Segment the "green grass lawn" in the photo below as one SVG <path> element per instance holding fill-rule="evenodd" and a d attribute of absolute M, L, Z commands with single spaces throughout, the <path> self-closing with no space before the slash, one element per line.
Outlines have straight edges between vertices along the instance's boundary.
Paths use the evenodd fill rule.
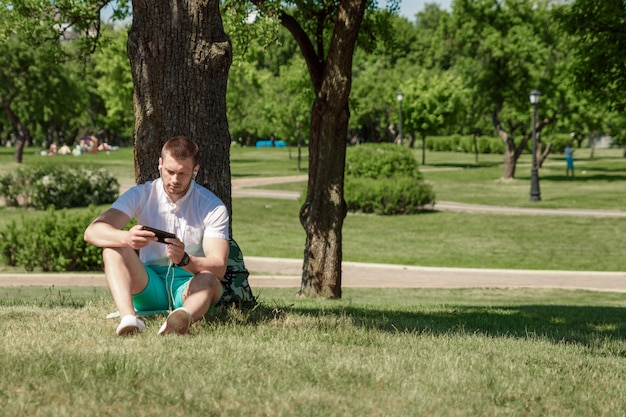
<path fill-rule="evenodd" d="M 140 416 L 545 416 L 623 416 L 626 409 L 626 299 L 622 293 L 536 289 L 344 289 L 341 300 L 294 298 L 295 289 L 258 289 L 259 307 L 251 311 L 228 310 L 195 325 L 190 337 L 156 337 L 163 317 L 148 319 L 146 333 L 126 339 L 115 336 L 116 321 L 104 317 L 115 308 L 106 288 L 61 288 L 19 287 L 0 289 L 0 408 L 2 416 L 88 416 L 93 415 Z M 382 217 L 349 213 L 343 228 L 344 260 L 421 265 L 623 271 L 621 241 L 626 220 L 551 216 L 499 215 L 436 212 L 410 216 Z M 518 165 L 518 180 L 500 182 L 501 156 L 481 156 L 477 166 L 472 155 L 428 153 L 423 175 L 434 185 L 438 200 L 528 206 L 528 166 Z M 542 201 L 531 206 L 577 208 L 622 209 L 624 160 L 609 154 L 586 161 L 582 152 L 577 153 L 578 178 L 564 181 L 564 165 L 554 158 L 541 172 Z M 233 200 L 233 233 L 246 255 L 301 258 L 305 235 L 298 221 L 298 201 L 239 198 Z M 295 161 L 284 149 L 232 149 L 233 178 L 298 174 Z M 132 151 L 58 159 L 25 154 L 25 163 L 107 164 L 122 181 L 132 180 Z M 38 216 L 39 212 L 0 208 L 0 228 L 25 216 Z M 10 152 L 0 151 L 0 170 L 13 169 Z M 291 184 L 289 189 L 298 190 L 303 184 Z"/>
<path fill-rule="evenodd" d="M 620 243 L 626 226 L 626 219 L 519 215 L 501 215 L 474 213 L 435 212 L 409 216 L 390 216 L 384 217 L 351 213 L 345 219 L 343 231 L 343 255 L 345 261 L 356 261 L 431 266 L 535 269 L 623 271 L 625 262 Z M 542 202 L 529 203 L 529 166 L 523 158 L 518 166 L 518 179 L 506 182 L 499 180 L 502 170 L 502 155 L 480 155 L 479 164 L 475 163 L 473 155 L 454 153 L 427 153 L 427 166 L 422 167 L 426 181 L 432 183 L 438 200 L 523 207 L 622 209 L 626 169 L 626 162 L 619 149 L 597 150 L 594 159 L 586 158 L 583 151 L 576 152 L 578 177 L 574 180 L 565 180 L 564 162 L 554 156 L 548 160 L 541 174 Z M 300 202 L 236 197 L 233 202 L 233 235 L 247 256 L 302 258 L 305 236 L 298 219 Z M 298 175 L 295 150 L 266 148 L 262 149 L 233 147 L 231 155 L 233 178 Z M 44 157 L 29 151 L 25 153 L 24 165 L 45 163 L 88 164 L 108 167 L 125 181 L 132 182 L 132 149 L 124 148 L 108 154 Z M 0 207 L 0 230 L 11 221 L 21 221 L 23 216 L 38 216 L 41 212 Z M 11 150 L 3 149 L 0 153 L 0 169 L 14 169 Z M 304 192 L 305 182 L 271 187 Z M 70 217 L 74 211 L 84 209 L 67 210 Z"/>
<path fill-rule="evenodd" d="M 432 184 L 439 201 L 450 201 L 501 206 L 525 207 L 623 210 L 624 185 L 626 181 L 626 160 L 621 149 L 597 149 L 594 154 L 594 158 L 590 159 L 590 150 L 577 150 L 575 157 L 576 177 L 572 180 L 565 177 L 565 162 L 562 155 L 551 155 L 539 172 L 539 180 L 542 200 L 538 202 L 530 202 L 530 173 L 531 163 L 529 154 L 522 156 L 518 162 L 515 180 L 501 181 L 503 170 L 502 155 L 480 155 L 479 164 L 473 163 L 473 154 L 427 153 L 427 166 L 421 167 L 426 181 Z"/>
<path fill-rule="evenodd" d="M 348 261 L 452 267 L 623 271 L 625 262 L 624 253 L 619 243 L 626 228 L 626 218 L 602 218 L 514 215 L 491 215 L 476 213 L 435 212 L 410 216 L 392 216 L 384 217 L 350 213 L 344 221 L 343 236 L 343 259 Z M 233 235 L 246 255 L 294 258 L 302 258 L 305 235 L 298 218 L 299 202 L 250 198 L 238 198 L 233 201 L 234 218 Z"/>
<path fill-rule="evenodd" d="M 623 364 L 626 353 L 625 300 L 622 294 L 581 291 L 520 289 L 516 290 L 346 289 L 342 300 L 294 299 L 292 289 L 264 289 L 260 292 L 261 306 L 252 312 L 222 311 L 208 321 L 196 324 L 190 337 L 156 337 L 162 317 L 148 319 L 144 334 L 122 339 L 113 334 L 117 321 L 104 318 L 114 305 L 99 289 L 1 288 L 0 293 L 0 364 L 4 376 L 0 381 L 0 408 L 3 416 L 67 416 L 86 415 L 147 416 L 411 416 L 620 416 L 626 408 L 626 369 Z"/>

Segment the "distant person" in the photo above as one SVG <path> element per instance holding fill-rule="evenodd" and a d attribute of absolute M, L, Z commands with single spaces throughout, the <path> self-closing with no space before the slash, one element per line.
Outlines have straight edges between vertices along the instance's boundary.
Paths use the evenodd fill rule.
<path fill-rule="evenodd" d="M 567 144 L 564 150 L 566 163 L 566 177 L 570 177 L 570 173 L 572 178 L 574 178 L 574 167 L 573 150 L 571 146 L 571 144 Z"/>
<path fill-rule="evenodd" d="M 54 142 L 50 145 L 48 152 L 48 156 L 51 156 L 57 154 L 57 144 L 58 143 Z"/>
<path fill-rule="evenodd" d="M 86 241 L 103 249 L 105 278 L 122 319 L 115 332 L 120 336 L 144 331 L 145 323 L 136 314 L 142 311 L 171 311 L 158 332 L 159 335 L 188 333 L 192 323 L 203 318 L 212 306 L 220 300 L 223 290 L 220 280 L 226 273 L 229 253 L 229 213 L 221 200 L 205 187 L 196 184 L 195 179 L 198 172 L 198 145 L 187 137 L 179 136 L 170 139 L 163 145 L 158 164 L 160 175 L 158 179 L 134 186 L 117 199 L 110 208 L 98 216 L 87 228 L 84 235 Z M 155 233 L 142 227 L 148 226 L 172 233 L 176 237 L 166 237 L 160 243 Z M 123 230 L 133 218 L 138 223 L 128 230 Z"/>
<path fill-rule="evenodd" d="M 63 155 L 68 155 L 72 153 L 72 151 L 70 147 L 68 145 L 64 144 L 59 148 L 58 153 L 58 154 Z"/>
<path fill-rule="evenodd" d="M 106 142 L 103 142 L 97 147 L 98 151 L 110 151 L 115 149 Z"/>

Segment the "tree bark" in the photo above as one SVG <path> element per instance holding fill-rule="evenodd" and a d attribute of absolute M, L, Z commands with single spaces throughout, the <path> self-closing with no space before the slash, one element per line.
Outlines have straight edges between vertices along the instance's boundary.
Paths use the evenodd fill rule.
<path fill-rule="evenodd" d="M 197 142 L 200 147 L 200 171 L 196 180 L 214 192 L 226 205 L 231 213 L 230 137 L 226 113 L 226 93 L 228 74 L 232 60 L 231 44 L 224 31 L 219 9 L 219 0 L 170 0 L 154 2 L 149 0 L 132 0 L 133 15 L 132 26 L 129 32 L 127 48 L 134 83 L 135 149 L 135 177 L 139 184 L 158 176 L 157 164 L 162 144 L 172 136 L 184 135 Z"/>
<path fill-rule="evenodd" d="M 505 146 L 503 179 L 515 179 L 515 174 L 517 161 L 531 139 L 532 141 L 532 133 L 525 134 L 517 147 L 512 136 L 511 138 L 512 131 L 517 129 L 512 128 L 510 133 L 503 128 L 499 118 L 500 107 L 496 107 L 492 116 L 492 121 L 498 135 L 502 140 Z M 541 131 L 547 126 L 551 124 L 556 120 L 556 116 L 553 118 L 545 118 L 537 122 L 536 129 L 537 141 L 538 139 L 537 154 L 538 166 L 539 168 L 549 153 L 550 147 L 548 144 L 544 152 L 541 151 L 542 147 L 539 141 Z"/>
<path fill-rule="evenodd" d="M 311 114 L 311 133 L 309 149 L 309 175 L 306 201 L 300 211 L 300 221 L 306 233 L 306 238 L 300 296 L 336 298 L 341 298 L 342 228 L 347 209 L 344 197 L 344 172 L 349 113 L 348 102 L 352 78 L 352 60 L 358 34 L 365 10 L 366 0 L 340 0 L 326 61 L 319 46 L 316 54 L 313 45 L 299 37 L 303 31 L 283 16 L 283 23 L 292 33 L 302 49 L 311 77 L 316 95 Z"/>
<path fill-rule="evenodd" d="M 23 152 L 24 148 L 27 143 L 32 143 L 32 138 L 29 130 L 23 123 L 11 107 L 11 100 L 4 101 L 3 97 L 0 97 L 0 103 L 2 106 L 13 127 L 17 133 L 17 138 L 14 156 L 15 163 L 23 163 Z"/>

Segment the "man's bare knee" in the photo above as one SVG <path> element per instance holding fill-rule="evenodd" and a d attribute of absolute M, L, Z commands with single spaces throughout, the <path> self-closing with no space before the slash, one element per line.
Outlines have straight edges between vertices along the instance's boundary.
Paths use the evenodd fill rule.
<path fill-rule="evenodd" d="M 220 280 L 216 278 L 212 273 L 204 272 L 196 275 L 188 284 L 183 294 L 183 301 L 187 299 L 187 297 L 193 294 L 201 292 L 207 292 L 210 299 L 210 304 L 213 304 L 218 301 L 222 293 L 222 286 Z"/>
<path fill-rule="evenodd" d="M 132 248 L 126 247 L 104 247 L 102 253 L 103 259 L 105 263 L 109 260 L 115 261 L 132 256 L 137 257 L 136 252 Z"/>

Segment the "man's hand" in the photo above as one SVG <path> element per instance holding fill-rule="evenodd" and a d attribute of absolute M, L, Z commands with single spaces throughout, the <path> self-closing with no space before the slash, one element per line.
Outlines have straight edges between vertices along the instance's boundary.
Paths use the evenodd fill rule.
<path fill-rule="evenodd" d="M 167 251 L 167 255 L 170 260 L 175 264 L 179 264 L 182 260 L 184 256 L 185 252 L 185 247 L 184 243 L 177 238 L 166 238 L 164 242 L 168 243 Z"/>
<path fill-rule="evenodd" d="M 154 232 L 144 229 L 142 225 L 136 225 L 129 230 L 129 245 L 134 249 L 140 249 L 146 246 L 151 242 L 156 242 L 158 240 Z M 167 245 L 167 257 L 175 264 L 180 263 L 185 253 L 185 244 L 177 238 L 165 238 L 164 241 Z"/>
<path fill-rule="evenodd" d="M 153 241 L 157 241 L 157 238 L 153 232 L 147 230 L 143 230 L 143 226 L 139 225 L 134 226 L 128 231 L 129 235 L 128 242 L 127 242 L 130 247 L 136 250 L 140 249 L 146 246 Z"/>

